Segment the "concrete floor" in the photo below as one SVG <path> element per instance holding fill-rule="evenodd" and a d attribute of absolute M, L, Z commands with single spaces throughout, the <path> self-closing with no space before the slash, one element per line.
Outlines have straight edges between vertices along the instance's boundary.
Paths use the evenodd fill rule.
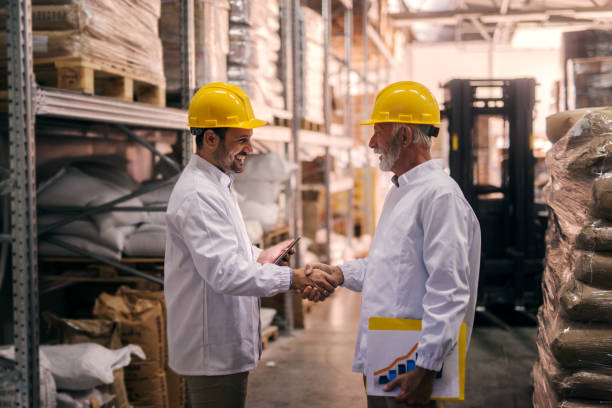
<path fill-rule="evenodd" d="M 294 407 L 324 407 L 329 408 L 366 407 L 361 374 L 351 372 L 359 312 L 360 294 L 345 290 L 340 290 L 326 302 L 313 305 L 311 313 L 306 315 L 306 329 L 297 331 L 293 337 L 282 337 L 271 343 L 264 352 L 258 368 L 250 374 L 247 404 L 248 408 Z M 535 336 L 537 330 L 533 327 L 518 327 L 509 332 L 498 328 L 478 325 L 474 330 L 468 357 L 468 368 L 465 401 L 460 403 L 445 402 L 443 407 L 482 408 L 531 408 L 531 367 L 536 356 Z"/>

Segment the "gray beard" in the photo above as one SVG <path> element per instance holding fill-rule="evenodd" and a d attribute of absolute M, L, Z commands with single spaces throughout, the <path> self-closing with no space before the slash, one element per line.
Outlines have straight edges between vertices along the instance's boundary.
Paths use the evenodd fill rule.
<path fill-rule="evenodd" d="M 379 167 L 382 171 L 391 171 L 393 167 L 399 158 L 401 151 L 401 146 L 398 135 L 399 135 L 399 132 L 395 132 L 397 133 L 393 135 L 390 145 L 389 153 L 385 154 L 382 154 L 382 158 L 380 162 Z"/>

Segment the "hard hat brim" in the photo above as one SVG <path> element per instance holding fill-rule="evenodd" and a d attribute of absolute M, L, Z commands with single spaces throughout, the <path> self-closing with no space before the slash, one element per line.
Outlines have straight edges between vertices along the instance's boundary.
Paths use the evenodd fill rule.
<path fill-rule="evenodd" d="M 235 127 L 245 129 L 251 129 L 264 126 L 267 125 L 267 122 L 263 120 L 257 119 L 251 119 L 251 120 L 239 123 L 238 125 L 231 127 Z"/>
<path fill-rule="evenodd" d="M 361 125 L 371 125 L 379 123 L 397 123 L 418 124 L 427 125 L 440 126 L 440 122 L 432 121 L 433 122 L 421 121 L 411 121 L 389 120 L 385 120 L 369 119 L 369 120 L 362 122 L 358 123 Z"/>

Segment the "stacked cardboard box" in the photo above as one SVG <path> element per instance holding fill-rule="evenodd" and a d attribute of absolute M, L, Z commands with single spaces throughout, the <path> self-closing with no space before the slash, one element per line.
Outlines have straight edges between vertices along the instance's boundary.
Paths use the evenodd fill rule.
<path fill-rule="evenodd" d="M 557 140 L 545 159 L 550 179 L 544 191 L 544 196 L 551 211 L 547 233 L 547 249 L 542 287 L 544 302 L 539 312 L 538 348 L 539 356 L 534 368 L 534 407 L 539 408 L 607 406 L 601 403 L 612 399 L 612 267 L 612 234 L 612 116 L 601 112 L 585 112 L 582 118 L 574 117 L 575 124 L 561 137 L 557 134 L 548 134 L 550 140 Z M 559 115 L 559 120 L 568 121 L 568 115 Z M 549 126 L 549 129 L 563 129 L 565 126 Z"/>

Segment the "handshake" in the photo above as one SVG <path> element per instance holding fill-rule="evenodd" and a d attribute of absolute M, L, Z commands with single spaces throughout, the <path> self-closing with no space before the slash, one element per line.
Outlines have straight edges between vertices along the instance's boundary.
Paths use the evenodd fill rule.
<path fill-rule="evenodd" d="M 334 292 L 335 288 L 344 282 L 344 277 L 342 271 L 339 267 L 318 263 L 306 265 L 305 267 L 293 270 L 293 282 L 291 288 L 297 293 L 301 293 L 302 297 L 314 301 L 321 301 L 325 299 Z"/>

